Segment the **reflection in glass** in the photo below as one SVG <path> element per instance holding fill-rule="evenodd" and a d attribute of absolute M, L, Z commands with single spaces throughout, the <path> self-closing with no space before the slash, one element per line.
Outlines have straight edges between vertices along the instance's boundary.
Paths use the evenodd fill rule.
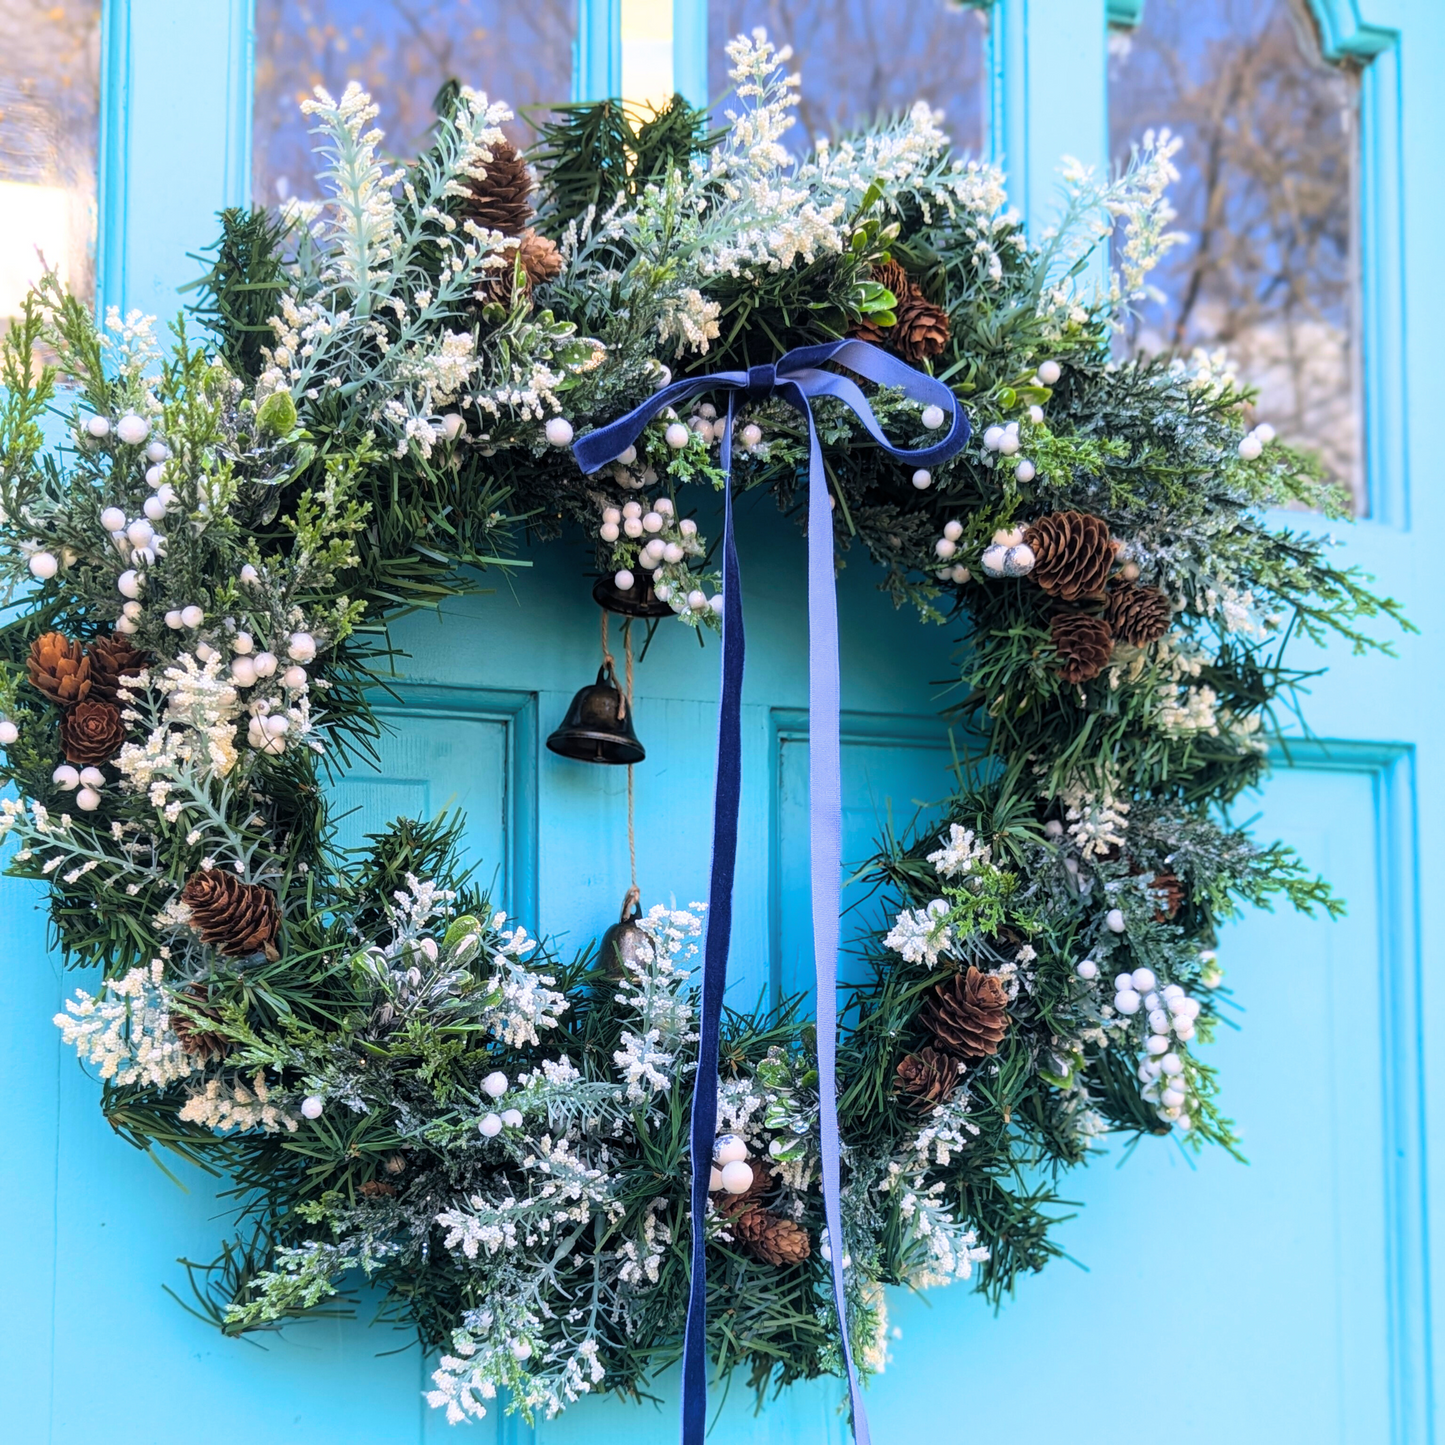
<path fill-rule="evenodd" d="M 920 97 L 945 113 L 944 127 L 958 152 L 981 156 L 987 137 L 987 12 L 947 0 L 780 0 L 713 0 L 709 7 L 709 94 L 715 100 L 731 87 L 724 45 L 735 36 L 762 26 L 775 44 L 793 47 L 792 68 L 801 72 L 803 84 L 797 122 L 786 139 L 799 149 L 883 115 L 905 111 Z"/>
<path fill-rule="evenodd" d="M 1330 474 L 1351 488 L 1363 511 L 1355 161 L 1358 138 L 1358 72 L 1322 62 L 1317 38 L 1304 14 L 1287 0 L 1148 0 L 1140 29 L 1112 37 L 1110 73 L 1111 150 L 1119 161 L 1148 128 L 1169 127 L 1185 144 L 1176 161 L 1182 176 L 1171 193 L 1186 240 L 1169 252 L 1151 279 L 1165 295 L 1161 304 L 1146 304 L 1129 341 L 1143 351 L 1227 348 L 1241 379 L 1258 388 L 1257 419 L 1269 421 L 1283 438 L 1317 452 Z"/>
<path fill-rule="evenodd" d="M 18 313 L 24 295 L 48 263 L 76 296 L 93 298 L 97 181 L 100 0 L 5 0 L 0 5 L 0 243 L 0 330 Z"/>
<path fill-rule="evenodd" d="M 320 84 L 338 97 L 352 78 L 359 81 L 378 105 L 388 153 L 402 159 L 416 154 L 434 118 L 433 101 L 440 87 L 452 77 L 510 105 L 520 118 L 508 127 L 516 143 L 529 144 L 533 132 L 519 114 L 523 107 L 567 102 L 571 95 L 577 0 L 299 0 L 257 0 L 252 194 L 258 204 L 273 204 L 289 196 L 315 197 L 313 139 L 298 106 Z"/>

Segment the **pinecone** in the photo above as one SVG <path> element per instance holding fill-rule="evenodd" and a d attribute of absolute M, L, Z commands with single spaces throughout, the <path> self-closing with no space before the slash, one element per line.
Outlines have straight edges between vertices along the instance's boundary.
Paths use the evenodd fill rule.
<path fill-rule="evenodd" d="M 98 766 L 113 759 L 125 742 L 125 731 L 120 709 L 111 703 L 86 700 L 70 708 L 61 718 L 60 735 L 62 748 L 68 762 L 81 767 Z"/>
<path fill-rule="evenodd" d="M 890 260 L 872 268 L 870 272 L 870 279 L 886 288 L 895 298 L 895 315 L 913 287 L 904 267 L 896 261 Z"/>
<path fill-rule="evenodd" d="M 1056 615 L 1050 622 L 1052 643 L 1058 658 L 1057 673 L 1066 682 L 1079 684 L 1097 677 L 1108 663 L 1113 648 L 1113 636 L 1107 624 L 1102 619 L 1082 613 L 1063 612 Z"/>
<path fill-rule="evenodd" d="M 1143 646 L 1164 636 L 1169 628 L 1172 609 L 1166 595 L 1158 589 L 1116 580 L 1111 584 L 1103 618 L 1117 639 L 1133 646 Z"/>
<path fill-rule="evenodd" d="M 533 286 L 556 278 L 562 270 L 562 259 L 555 242 L 528 229 L 521 236 L 518 243 L 507 247 L 501 252 L 502 264 L 491 272 L 484 286 L 484 299 L 509 305 L 519 284 L 518 264 L 520 260 L 520 288 L 529 295 Z"/>
<path fill-rule="evenodd" d="M 1116 552 L 1107 524 L 1101 519 L 1092 515 L 1069 511 L 1042 517 L 1026 529 L 1024 543 L 1034 552 L 1035 564 L 1029 576 L 1047 593 L 1067 601 L 1102 595 Z"/>
<path fill-rule="evenodd" d="M 806 1230 L 796 1223 L 762 1208 L 754 1207 L 742 1213 L 732 1222 L 731 1229 L 737 1241 L 763 1262 L 779 1268 L 799 1264 L 811 1255 L 811 1242 Z"/>
<path fill-rule="evenodd" d="M 137 676 L 149 662 L 147 655 L 135 648 L 126 636 L 119 633 L 92 641 L 87 653 L 91 678 L 90 699 L 120 705 L 119 690 L 121 679 Z"/>
<path fill-rule="evenodd" d="M 191 986 L 181 991 L 179 998 L 185 1009 L 173 1009 L 169 1016 L 172 1030 L 178 1037 L 185 1052 L 204 1062 L 223 1057 L 231 1047 L 224 1037 L 207 1027 L 208 1023 L 219 1022 L 220 1012 L 209 1005 L 207 993 L 203 986 Z"/>
<path fill-rule="evenodd" d="M 463 217 L 483 228 L 519 237 L 529 225 L 533 212 L 531 197 L 535 184 L 528 165 L 509 142 L 502 140 L 492 145 L 492 159 L 485 163 L 485 177 L 472 180 L 469 194 L 461 203 Z"/>
<path fill-rule="evenodd" d="M 996 1053 L 1008 1027 L 1007 997 L 1002 982 L 970 965 L 965 975 L 956 974 L 934 988 L 922 1012 L 922 1022 L 942 1050 L 965 1061 L 980 1059 Z"/>
<path fill-rule="evenodd" d="M 947 1101 L 957 1086 L 959 1079 L 958 1061 L 948 1054 L 930 1047 L 924 1047 L 916 1053 L 911 1053 L 901 1060 L 896 1069 L 897 1086 L 903 1092 L 913 1096 L 909 1102 L 918 1110 L 929 1110 Z"/>
<path fill-rule="evenodd" d="M 892 348 L 911 364 L 939 356 L 948 342 L 950 332 L 948 315 L 943 309 L 928 301 L 917 287 L 910 284 L 906 297 L 901 298 L 896 311 L 897 322 L 890 334 Z"/>
<path fill-rule="evenodd" d="M 243 957 L 261 951 L 272 961 L 280 956 L 274 945 L 281 920 L 275 892 L 261 885 L 247 884 L 225 869 L 208 869 L 193 874 L 182 891 L 181 899 L 191 910 L 191 926 L 204 942 L 226 956 Z"/>
<path fill-rule="evenodd" d="M 1154 917 L 1157 922 L 1166 922 L 1175 917 L 1184 901 L 1185 895 L 1182 883 L 1172 871 L 1165 870 L 1153 876 L 1149 885 L 1151 891 L 1164 894 L 1160 908 L 1156 910 Z"/>
<path fill-rule="evenodd" d="M 360 1185 L 359 1192 L 364 1198 L 374 1198 L 392 1196 L 396 1194 L 396 1188 L 392 1184 L 374 1179 L 365 1181 Z"/>
<path fill-rule="evenodd" d="M 864 317 L 851 324 L 846 334 L 848 339 L 857 339 L 881 348 L 887 348 L 891 329 L 882 327 L 869 318 Z"/>
<path fill-rule="evenodd" d="M 738 1194 L 731 1194 L 724 1190 L 715 1191 L 711 1197 L 719 1211 L 729 1216 L 736 1216 L 756 1206 L 764 1195 L 772 1186 L 771 1173 L 767 1166 L 756 1160 L 748 1159 L 752 1172 L 752 1182 L 748 1189 Z"/>
<path fill-rule="evenodd" d="M 92 687 L 91 664 L 81 644 L 54 631 L 38 636 L 32 643 L 27 661 L 27 671 L 30 683 L 52 702 L 63 708 L 72 707 L 88 698 Z"/>

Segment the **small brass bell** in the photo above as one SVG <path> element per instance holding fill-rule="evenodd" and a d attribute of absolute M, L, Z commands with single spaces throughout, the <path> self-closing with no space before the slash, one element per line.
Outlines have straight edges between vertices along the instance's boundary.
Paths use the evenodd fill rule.
<path fill-rule="evenodd" d="M 610 658 L 599 669 L 596 681 L 577 692 L 562 723 L 547 739 L 547 747 L 558 755 L 586 762 L 609 764 L 633 764 L 645 759 L 645 751 L 633 729 L 631 710 L 616 681 Z"/>
<path fill-rule="evenodd" d="M 652 958 L 652 940 L 640 926 L 638 921 L 641 917 L 639 890 L 634 887 L 629 889 L 623 903 L 619 922 L 609 927 L 604 934 L 599 946 L 599 963 L 610 978 L 620 982 L 630 981 L 634 976 L 633 970 L 647 965 Z"/>
<path fill-rule="evenodd" d="M 670 605 L 657 597 L 650 576 L 645 575 L 626 590 L 620 589 L 611 575 L 599 578 L 592 590 L 593 599 L 603 608 L 614 613 L 634 618 L 654 618 L 671 617 L 673 610 Z"/>

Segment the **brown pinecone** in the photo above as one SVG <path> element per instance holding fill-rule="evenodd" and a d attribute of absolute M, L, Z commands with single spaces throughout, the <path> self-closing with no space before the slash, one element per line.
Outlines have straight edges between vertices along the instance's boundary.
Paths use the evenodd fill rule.
<path fill-rule="evenodd" d="M 392 1184 L 374 1179 L 365 1181 L 360 1185 L 359 1192 L 363 1197 L 372 1198 L 392 1196 L 396 1194 L 396 1189 Z"/>
<path fill-rule="evenodd" d="M 1111 584 L 1103 618 L 1117 639 L 1131 645 L 1142 646 L 1156 641 L 1168 632 L 1172 611 L 1168 598 L 1158 589 L 1116 580 Z"/>
<path fill-rule="evenodd" d="M 731 1194 L 724 1190 L 715 1191 L 711 1197 L 719 1211 L 730 1216 L 736 1216 L 756 1206 L 762 1197 L 772 1186 L 772 1176 L 767 1166 L 756 1160 L 748 1159 L 752 1173 L 752 1183 L 748 1189 L 738 1194 Z"/>
<path fill-rule="evenodd" d="M 948 342 L 950 332 L 948 315 L 943 309 L 928 301 L 919 289 L 910 283 L 906 296 L 900 298 L 896 310 L 897 322 L 890 332 L 891 346 L 912 365 L 939 356 Z"/>
<path fill-rule="evenodd" d="M 1082 613 L 1063 612 L 1053 617 L 1050 624 L 1053 647 L 1058 656 L 1057 674 L 1067 682 L 1076 684 L 1088 681 L 1098 676 L 1107 664 L 1112 652 L 1113 636 L 1107 624 L 1101 619 Z"/>
<path fill-rule="evenodd" d="M 226 956 L 243 957 L 261 950 L 271 961 L 279 957 L 275 945 L 280 923 L 280 912 L 274 892 L 265 886 L 244 883 L 229 871 L 215 868 L 194 873 L 182 890 L 181 899 L 191 910 L 191 925 L 204 942 Z"/>
<path fill-rule="evenodd" d="M 1164 870 L 1154 876 L 1149 885 L 1151 890 L 1164 895 L 1160 907 L 1155 913 L 1155 921 L 1165 922 L 1173 918 L 1178 912 L 1185 898 L 1185 894 L 1181 881 L 1172 871 Z"/>
<path fill-rule="evenodd" d="M 796 1223 L 762 1208 L 754 1207 L 742 1213 L 733 1221 L 731 1228 L 736 1240 L 758 1259 L 777 1268 L 799 1264 L 811 1255 L 811 1242 L 806 1230 Z"/>
<path fill-rule="evenodd" d="M 92 689 L 91 664 L 81 644 L 55 632 L 46 632 L 32 642 L 27 662 L 27 671 L 30 683 L 55 704 L 67 708 L 85 700 Z"/>
<path fill-rule="evenodd" d="M 1101 518 L 1069 510 L 1042 517 L 1027 528 L 1023 542 L 1033 551 L 1036 561 L 1029 576 L 1047 593 L 1067 601 L 1102 595 L 1116 554 L 1107 524 Z"/>
<path fill-rule="evenodd" d="M 149 658 L 133 646 L 127 637 L 120 633 L 92 641 L 87 653 L 91 677 L 90 696 L 92 700 L 103 701 L 119 705 L 120 701 L 118 691 L 121 679 L 137 676 L 149 662 Z"/>
<path fill-rule="evenodd" d="M 181 991 L 179 999 L 185 1010 L 175 1009 L 170 1013 L 171 1028 L 178 1037 L 185 1052 L 205 1062 L 223 1057 L 229 1051 L 229 1043 L 224 1037 L 207 1027 L 208 1023 L 219 1022 L 219 1011 L 209 1005 L 207 993 L 203 986 L 191 986 Z"/>
<path fill-rule="evenodd" d="M 910 1102 L 916 1109 L 927 1110 L 942 1104 L 952 1095 L 959 1081 L 959 1070 L 957 1060 L 948 1054 L 930 1047 L 924 1047 L 916 1053 L 911 1053 L 901 1060 L 896 1069 L 897 1086 L 903 1092 L 913 1096 Z"/>
<path fill-rule="evenodd" d="M 113 759 L 125 742 L 125 731 L 120 709 L 111 703 L 86 700 L 75 705 L 63 715 L 60 725 L 61 745 L 67 761 L 80 767 L 98 766 Z"/>
<path fill-rule="evenodd" d="M 533 212 L 531 198 L 534 182 L 528 165 L 508 141 L 497 141 L 492 148 L 492 159 L 485 163 L 485 177 L 471 180 L 469 195 L 461 203 L 463 216 L 481 227 L 519 237 L 529 225 Z"/>
<path fill-rule="evenodd" d="M 934 988 L 922 1012 L 922 1024 L 933 1036 L 941 1049 L 965 1061 L 979 1059 L 996 1053 L 1008 1027 L 1007 997 L 1002 982 L 970 965 L 965 975 L 956 974 Z"/>
<path fill-rule="evenodd" d="M 485 299 L 509 304 L 517 286 L 529 295 L 533 286 L 555 279 L 562 270 L 562 259 L 555 242 L 528 229 L 520 238 L 518 244 L 506 247 L 501 253 L 502 264 L 491 272 L 484 286 Z M 518 277 L 518 261 L 522 270 Z"/>

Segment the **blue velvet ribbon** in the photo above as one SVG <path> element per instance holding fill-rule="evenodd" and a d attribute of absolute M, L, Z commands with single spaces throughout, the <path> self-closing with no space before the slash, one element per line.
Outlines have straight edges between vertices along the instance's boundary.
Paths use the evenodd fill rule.
<path fill-rule="evenodd" d="M 730 474 L 735 403 L 779 396 L 806 418 L 809 441 L 808 551 L 811 894 L 817 993 L 816 1006 L 822 1188 L 834 1300 L 848 1377 L 854 1439 L 868 1445 L 869 1431 L 849 1341 L 844 1280 L 844 1245 L 840 1214 L 840 1146 L 836 1108 L 837 972 L 841 886 L 840 680 L 831 502 L 810 400 L 832 396 L 850 408 L 886 455 L 920 468 L 935 465 L 956 454 L 969 440 L 969 422 L 949 387 L 865 342 L 847 340 L 790 351 L 774 364 L 696 376 L 668 384 L 632 412 L 576 441 L 573 451 L 583 472 L 591 473 L 619 457 L 660 413 L 706 392 L 728 394 L 720 461 L 727 478 L 722 546 L 723 643 L 709 910 L 702 973 L 699 1053 L 691 1116 L 691 1278 L 683 1362 L 682 1445 L 704 1445 L 707 1400 L 705 1219 L 716 1132 L 719 1033 L 731 929 L 741 783 L 741 703 L 745 642 Z M 884 435 L 863 392 L 853 380 L 823 367 L 834 362 L 879 385 L 900 389 L 913 400 L 942 408 L 952 423 L 942 441 L 918 449 L 894 447 Z"/>

